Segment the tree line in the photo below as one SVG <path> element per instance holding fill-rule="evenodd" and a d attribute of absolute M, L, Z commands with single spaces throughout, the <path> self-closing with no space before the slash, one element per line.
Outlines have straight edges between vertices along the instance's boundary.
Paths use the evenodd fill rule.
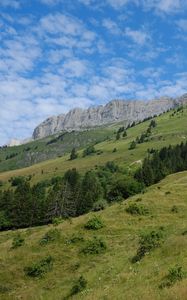
<path fill-rule="evenodd" d="M 137 170 L 134 176 L 135 179 L 142 183 L 146 186 L 149 186 L 158 182 L 170 174 L 182 171 L 187 170 L 187 141 L 186 143 L 182 142 L 181 144 L 173 146 L 164 147 L 159 151 L 149 151 L 149 155 L 145 158 L 143 162 L 142 167 Z"/>

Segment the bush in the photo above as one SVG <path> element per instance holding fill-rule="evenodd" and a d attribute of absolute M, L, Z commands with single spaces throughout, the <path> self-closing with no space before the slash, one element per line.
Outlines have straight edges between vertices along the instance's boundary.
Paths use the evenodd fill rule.
<path fill-rule="evenodd" d="M 61 217 L 56 217 L 52 219 L 52 224 L 55 226 L 57 226 L 64 221 Z"/>
<path fill-rule="evenodd" d="M 95 153 L 96 151 L 94 146 L 92 145 L 90 146 L 88 146 L 83 152 L 83 157 L 85 157 Z"/>
<path fill-rule="evenodd" d="M 100 254 L 105 252 L 107 248 L 106 243 L 100 238 L 94 237 L 94 239 L 92 240 L 87 241 L 87 243 L 83 249 L 80 251 L 84 254 L 92 254 L 92 255 L 96 254 Z"/>
<path fill-rule="evenodd" d="M 85 229 L 92 230 L 96 230 L 100 229 L 104 227 L 104 224 L 102 220 L 98 217 L 94 217 L 88 221 L 84 226 Z"/>
<path fill-rule="evenodd" d="M 110 189 L 108 193 L 107 198 L 109 202 L 117 201 L 120 199 L 126 199 L 129 197 L 139 193 L 143 190 L 143 185 L 137 181 L 133 178 L 127 177 L 123 177 L 121 178 L 120 178 L 115 181 L 114 182 L 110 188 Z"/>
<path fill-rule="evenodd" d="M 50 256 L 48 256 L 36 263 L 34 263 L 30 266 L 24 268 L 24 271 L 27 276 L 34 277 L 40 277 L 44 276 L 44 274 L 52 270 L 53 264 L 53 258 Z"/>
<path fill-rule="evenodd" d="M 95 212 L 97 212 L 103 210 L 107 207 L 107 201 L 103 199 L 101 199 L 99 200 L 93 204 L 93 209 L 91 209 Z"/>
<path fill-rule="evenodd" d="M 175 205 L 171 208 L 171 212 L 174 213 L 178 213 L 179 211 L 177 206 Z"/>
<path fill-rule="evenodd" d="M 82 276 L 80 276 L 80 277 L 73 287 L 72 287 L 70 295 L 72 296 L 77 294 L 83 291 L 87 286 L 87 280 Z"/>
<path fill-rule="evenodd" d="M 126 209 L 126 212 L 133 215 L 147 215 L 149 213 L 148 209 L 141 205 L 137 205 L 136 203 L 134 203 L 130 204 Z"/>
<path fill-rule="evenodd" d="M 177 281 L 180 281 L 185 278 L 185 274 L 186 275 L 184 271 L 183 271 L 181 266 L 175 265 L 177 266 L 172 267 L 169 271 L 168 275 L 165 277 L 163 283 L 159 286 L 162 288 L 166 287 L 170 287 L 174 285 Z"/>
<path fill-rule="evenodd" d="M 67 239 L 66 243 L 69 244 L 74 244 L 79 242 L 83 242 L 84 240 L 84 238 L 81 233 L 77 233 L 79 234 L 74 234 L 68 239 Z"/>
<path fill-rule="evenodd" d="M 44 235 L 40 241 L 40 245 L 45 245 L 52 242 L 57 241 L 60 237 L 60 231 L 57 229 L 52 229 L 50 230 Z"/>
<path fill-rule="evenodd" d="M 135 257 L 133 257 L 132 262 L 134 263 L 141 260 L 144 256 L 154 249 L 159 247 L 162 244 L 164 235 L 163 234 L 163 230 L 162 228 L 158 230 L 154 230 L 145 234 L 143 234 L 140 236 L 139 247 L 137 251 L 137 253 Z"/>
<path fill-rule="evenodd" d="M 13 239 L 12 243 L 12 247 L 10 248 L 15 249 L 22 246 L 23 244 L 24 246 L 25 240 L 21 235 L 19 232 Z"/>

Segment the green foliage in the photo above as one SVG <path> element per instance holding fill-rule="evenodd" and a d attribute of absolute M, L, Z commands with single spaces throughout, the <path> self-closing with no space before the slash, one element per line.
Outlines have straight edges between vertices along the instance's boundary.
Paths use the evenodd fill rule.
<path fill-rule="evenodd" d="M 29 266 L 24 268 L 24 271 L 26 275 L 34 278 L 41 277 L 43 277 L 45 274 L 46 273 L 52 270 L 53 264 L 53 258 L 51 256 L 47 256 L 38 262 L 34 263 Z"/>
<path fill-rule="evenodd" d="M 120 133 L 118 131 L 116 135 L 116 140 L 119 140 L 121 137 Z"/>
<path fill-rule="evenodd" d="M 132 150 L 136 148 L 136 142 L 134 141 L 132 141 L 129 147 L 129 150 Z"/>
<path fill-rule="evenodd" d="M 86 245 L 82 248 L 81 253 L 86 254 L 84 255 L 90 254 L 92 255 L 104 253 L 106 251 L 107 247 L 105 241 L 104 242 L 101 238 L 95 237 L 91 240 L 87 241 Z"/>
<path fill-rule="evenodd" d="M 112 161 L 108 161 L 105 165 L 104 169 L 105 167 L 105 169 L 111 171 L 109 172 L 114 173 L 118 171 L 119 170 L 119 166 L 114 162 Z"/>
<path fill-rule="evenodd" d="M 177 206 L 175 205 L 173 205 L 171 209 L 171 212 L 174 213 L 178 213 L 179 211 Z"/>
<path fill-rule="evenodd" d="M 117 201 L 122 199 L 126 199 L 129 197 L 139 193 L 143 190 L 143 185 L 141 184 L 137 181 L 132 178 L 128 177 L 120 177 L 114 181 L 109 188 L 109 191 L 107 196 L 107 200 L 110 202 Z"/>
<path fill-rule="evenodd" d="M 134 263 L 141 260 L 145 255 L 150 253 L 150 252 L 156 248 L 160 247 L 163 242 L 164 237 L 163 230 L 164 229 L 160 229 L 158 230 L 154 230 L 150 232 L 143 234 L 140 236 L 139 245 L 139 249 L 138 247 L 137 253 L 135 257 L 133 257 L 132 262 Z"/>
<path fill-rule="evenodd" d="M 141 168 L 135 172 L 135 177 L 138 181 L 142 182 L 147 186 L 149 186 L 160 181 L 161 180 L 166 176 L 173 173 L 186 170 L 187 168 L 187 143 L 182 142 L 180 145 L 165 147 L 163 148 L 159 151 L 154 152 L 152 156 L 145 158 Z"/>
<path fill-rule="evenodd" d="M 63 218 L 59 217 L 56 217 L 52 219 L 52 223 L 54 226 L 58 226 L 60 224 L 64 221 Z"/>
<path fill-rule="evenodd" d="M 106 200 L 102 199 L 99 200 L 93 204 L 93 208 L 91 209 L 95 212 L 97 212 L 103 210 L 107 207 L 108 204 Z"/>
<path fill-rule="evenodd" d="M 11 185 L 15 187 L 16 186 L 18 186 L 23 183 L 24 179 L 23 177 L 19 176 L 18 177 L 14 177 L 10 179 Z"/>
<path fill-rule="evenodd" d="M 5 211 L 0 211 L 0 230 L 7 229 L 10 227 L 11 227 L 11 223 L 8 217 L 9 216 L 7 216 Z"/>
<path fill-rule="evenodd" d="M 87 285 L 87 280 L 82 276 L 81 275 L 75 284 L 74 284 L 71 290 L 70 295 L 72 296 L 77 294 L 81 292 L 86 289 Z"/>
<path fill-rule="evenodd" d="M 101 218 L 96 216 L 92 218 L 84 225 L 85 230 L 86 229 L 91 230 L 96 230 L 100 229 L 104 227 L 104 223 L 101 219 Z"/>
<path fill-rule="evenodd" d="M 81 200 L 78 208 L 78 212 L 79 214 L 83 214 L 88 212 L 93 209 L 93 205 L 102 197 L 103 192 L 101 184 L 95 172 L 91 171 L 87 171 L 85 175 L 82 182 L 81 195 Z"/>
<path fill-rule="evenodd" d="M 74 160 L 77 159 L 78 155 L 75 148 L 73 148 L 70 155 L 70 160 Z"/>
<path fill-rule="evenodd" d="M 136 203 L 132 203 L 126 208 L 126 212 L 132 215 L 145 215 L 149 214 L 149 210 L 142 205 L 137 205 Z"/>
<path fill-rule="evenodd" d="M 72 236 L 67 239 L 66 242 L 68 244 L 75 244 L 81 242 L 85 241 L 84 240 L 84 238 L 82 234 L 83 233 L 77 233 L 79 234 L 75 233 L 73 234 L 72 235 Z"/>
<path fill-rule="evenodd" d="M 40 241 L 40 245 L 45 245 L 52 242 L 58 241 L 60 238 L 60 231 L 57 229 L 52 229 L 50 230 L 44 235 Z"/>
<path fill-rule="evenodd" d="M 25 240 L 21 235 L 19 232 L 17 235 L 16 233 L 16 235 L 13 239 L 12 243 L 12 247 L 10 248 L 15 249 L 22 246 L 23 244 L 24 246 Z"/>
<path fill-rule="evenodd" d="M 162 288 L 166 287 L 170 287 L 172 286 L 177 282 L 182 280 L 186 277 L 186 273 L 183 270 L 182 266 L 177 265 L 169 269 L 168 275 L 164 278 L 163 283 L 159 286 Z"/>
<path fill-rule="evenodd" d="M 85 157 L 93 154 L 96 153 L 95 147 L 92 145 L 88 146 L 83 152 L 83 157 Z"/>

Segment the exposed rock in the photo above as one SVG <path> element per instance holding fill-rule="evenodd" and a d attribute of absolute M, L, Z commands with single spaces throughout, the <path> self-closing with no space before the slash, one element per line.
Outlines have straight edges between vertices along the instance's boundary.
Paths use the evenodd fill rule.
<path fill-rule="evenodd" d="M 108 103 L 104 106 L 93 107 L 86 109 L 75 108 L 65 115 L 63 114 L 49 118 L 39 125 L 34 131 L 33 135 L 33 139 L 39 139 L 56 133 L 63 130 L 70 131 L 74 130 L 78 131 L 94 127 L 118 122 L 123 121 L 126 126 L 134 122 L 142 121 L 144 119 L 151 116 L 158 115 L 170 109 L 175 107 L 178 103 L 182 104 L 187 103 L 187 93 L 181 97 L 176 99 L 167 97 L 163 97 L 159 99 L 148 101 L 137 101 L 114 100 Z"/>

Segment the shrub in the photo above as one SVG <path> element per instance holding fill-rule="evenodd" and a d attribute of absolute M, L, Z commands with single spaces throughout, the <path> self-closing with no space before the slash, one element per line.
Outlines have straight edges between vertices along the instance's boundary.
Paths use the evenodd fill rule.
<path fill-rule="evenodd" d="M 171 208 L 171 212 L 174 213 L 178 213 L 179 211 L 177 206 L 175 205 Z"/>
<path fill-rule="evenodd" d="M 103 210 L 107 207 L 107 201 L 103 199 L 101 199 L 99 200 L 93 204 L 93 209 L 91 209 L 95 212 L 97 212 Z"/>
<path fill-rule="evenodd" d="M 132 141 L 129 147 L 129 150 L 132 150 L 136 148 L 136 142 L 134 141 Z"/>
<path fill-rule="evenodd" d="M 163 234 L 163 228 L 158 229 L 160 230 L 154 230 L 145 234 L 143 234 L 140 236 L 139 247 L 137 251 L 137 253 L 135 257 L 133 257 L 132 262 L 134 263 L 141 260 L 144 256 L 154 249 L 159 247 L 162 244 L 164 235 Z"/>
<path fill-rule="evenodd" d="M 126 199 L 129 197 L 139 193 L 143 190 L 143 185 L 137 181 L 133 178 L 127 177 L 121 177 L 123 178 L 118 178 L 117 180 L 113 182 L 108 193 L 107 198 L 109 202 L 117 201 L 120 199 Z"/>
<path fill-rule="evenodd" d="M 77 233 L 79 234 L 74 234 L 68 239 L 66 241 L 67 244 L 74 244 L 79 242 L 83 242 L 84 240 L 84 238 L 81 233 Z"/>
<path fill-rule="evenodd" d="M 44 276 L 44 274 L 52 270 L 53 264 L 53 258 L 50 256 L 48 256 L 44 258 L 43 259 L 36 263 L 34 263 L 30 266 L 24 268 L 24 271 L 27 276 L 34 277 L 40 277 Z"/>
<path fill-rule="evenodd" d="M 98 217 L 94 217 L 88 221 L 84 226 L 84 228 L 88 229 L 89 230 L 96 230 L 100 229 L 104 227 L 104 224 L 102 220 Z"/>
<path fill-rule="evenodd" d="M 136 203 L 134 203 L 130 204 L 126 209 L 126 212 L 133 215 L 147 215 L 149 213 L 148 209 L 141 205 L 137 205 Z"/>
<path fill-rule="evenodd" d="M 10 248 L 15 249 L 23 245 L 24 245 L 25 241 L 25 240 L 21 235 L 19 232 L 13 239 L 12 243 L 12 247 Z"/>
<path fill-rule="evenodd" d="M 173 267 L 169 269 L 169 273 L 168 274 L 164 279 L 163 283 L 159 286 L 162 288 L 166 287 L 170 287 L 174 285 L 177 281 L 180 281 L 185 278 L 185 274 L 186 275 L 184 271 L 183 271 L 181 266 L 176 265 L 176 266 Z"/>
<path fill-rule="evenodd" d="M 60 237 L 60 231 L 57 229 L 52 229 L 50 230 L 44 235 L 40 241 L 40 245 L 45 245 L 51 242 L 57 241 Z"/>
<path fill-rule="evenodd" d="M 87 286 L 87 280 L 82 276 L 80 276 L 80 277 L 76 283 L 74 285 L 71 290 L 71 291 L 70 295 L 72 296 L 77 294 L 83 291 Z"/>
<path fill-rule="evenodd" d="M 100 238 L 94 237 L 94 239 L 92 240 L 87 241 L 87 242 L 84 248 L 82 248 L 81 252 L 84 254 L 90 254 L 94 255 L 95 254 L 100 254 L 105 252 L 107 248 L 106 243 Z"/>
<path fill-rule="evenodd" d="M 61 217 L 56 217 L 52 219 L 52 224 L 55 226 L 57 226 L 64 221 Z"/>
<path fill-rule="evenodd" d="M 183 236 L 187 235 L 187 230 L 186 230 L 182 232 L 182 234 Z"/>

